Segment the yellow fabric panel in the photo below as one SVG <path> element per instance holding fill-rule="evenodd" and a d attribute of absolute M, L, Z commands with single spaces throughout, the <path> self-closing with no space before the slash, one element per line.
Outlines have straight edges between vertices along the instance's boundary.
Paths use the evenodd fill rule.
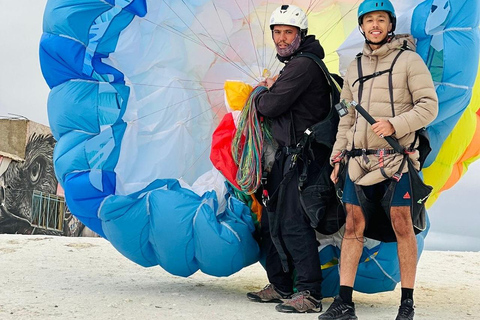
<path fill-rule="evenodd" d="M 319 11 L 310 12 L 308 16 L 309 26 L 309 34 L 315 34 L 320 43 L 324 49 L 325 53 L 324 61 L 330 72 L 338 73 L 339 61 L 336 50 L 344 41 L 351 32 L 353 30 L 357 27 L 357 20 L 356 15 L 358 7 L 355 3 L 355 1 L 343 1 L 341 2 L 333 3 Z"/>
<path fill-rule="evenodd" d="M 227 80 L 224 85 L 226 103 L 228 108 L 232 110 L 242 110 L 250 94 L 253 90 L 253 87 L 243 82 L 239 81 Z"/>
<path fill-rule="evenodd" d="M 466 172 L 468 170 L 468 166 L 476 160 L 480 158 L 480 116 L 477 111 L 476 118 L 477 126 L 472 140 L 470 144 L 465 152 L 459 160 L 454 165 L 452 173 L 450 177 L 445 184 L 441 191 L 447 190 L 453 186 Z"/>

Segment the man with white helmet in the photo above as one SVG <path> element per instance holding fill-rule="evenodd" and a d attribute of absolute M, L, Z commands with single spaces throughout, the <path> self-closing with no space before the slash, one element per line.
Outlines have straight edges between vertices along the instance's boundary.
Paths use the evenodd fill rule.
<path fill-rule="evenodd" d="M 395 35 L 396 13 L 390 0 L 365 0 L 358 8 L 358 22 L 365 39 L 363 51 L 348 67 L 341 97 L 348 102 L 356 101 L 375 119 L 372 125 L 353 108 L 348 108 L 340 121 L 331 161 L 334 169 L 330 178 L 336 183 L 339 177 L 340 163 L 346 163 L 347 170 L 342 199 L 346 209 L 347 218 L 340 259 L 340 286 L 339 295 L 325 313 L 319 316 L 319 320 L 357 320 L 352 296 L 356 273 L 364 244 L 364 235 L 382 241 L 384 237 L 397 242 L 402 291 L 400 306 L 396 320 L 412 320 L 414 316 L 413 292 L 415 280 L 417 256 L 417 246 L 412 219 L 412 201 L 414 197 L 409 169 L 404 165 L 408 158 L 418 171 L 420 164 L 416 131 L 426 126 L 435 119 L 438 111 L 438 100 L 430 72 L 420 56 L 413 51 L 415 47 L 413 37 L 407 34 Z M 389 142 L 394 138 L 401 147 L 393 149 Z M 404 149 L 401 154 L 397 149 Z"/>
<path fill-rule="evenodd" d="M 303 57 L 299 53 L 314 55 L 317 60 L 324 59 L 324 50 L 312 34 L 307 36 L 308 22 L 306 14 L 299 7 L 292 5 L 282 5 L 271 14 L 270 26 L 278 58 L 285 66 L 276 80 L 269 78 L 259 84 L 269 88 L 257 96 L 255 100 L 258 112 L 271 121 L 272 134 L 279 146 L 273 167 L 266 180 L 265 191 L 271 195 L 261 220 L 262 249 L 266 254 L 265 266 L 270 284 L 258 292 L 251 292 L 246 295 L 250 300 L 258 302 L 284 302 L 276 306 L 278 312 L 320 312 L 322 295 L 321 291 L 322 275 L 318 252 L 318 244 L 315 232 L 305 214 L 300 202 L 299 185 L 299 172 L 304 169 L 308 169 L 308 180 L 305 185 L 316 184 L 320 179 L 333 187 L 333 183 L 328 178 L 332 169 L 329 165 L 330 150 L 319 147 L 313 150 L 315 161 L 304 161 L 296 160 L 295 149 L 307 128 L 326 118 L 331 108 L 330 95 L 331 89 L 325 74 L 313 58 Z M 332 141 L 336 134 L 332 131 Z M 294 286 L 298 292 L 294 294 Z M 296 277 L 294 284 L 294 270 Z"/>

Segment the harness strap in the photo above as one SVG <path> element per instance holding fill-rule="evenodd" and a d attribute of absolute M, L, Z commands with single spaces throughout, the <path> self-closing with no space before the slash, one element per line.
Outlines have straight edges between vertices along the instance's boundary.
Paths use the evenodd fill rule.
<path fill-rule="evenodd" d="M 360 77 L 356 80 L 354 82 L 352 85 L 353 87 L 358 81 L 360 84 L 361 85 L 368 80 L 386 73 L 391 73 L 392 69 L 391 68 L 389 69 L 375 72 L 369 75 L 364 76 Z M 360 63 L 360 69 L 362 68 Z"/>
<path fill-rule="evenodd" d="M 349 151 L 345 153 L 350 157 L 354 157 L 366 155 L 375 155 L 380 156 L 381 154 L 386 155 L 391 155 L 397 153 L 394 149 L 353 149 Z"/>
<path fill-rule="evenodd" d="M 389 90 L 392 113 L 392 116 L 395 117 L 395 113 L 393 97 L 393 68 L 399 57 L 405 50 L 411 50 L 408 46 L 407 40 L 404 40 L 403 44 L 398 53 L 392 62 L 389 75 Z"/>
<path fill-rule="evenodd" d="M 357 61 L 357 68 L 359 79 L 363 77 L 363 72 L 362 67 L 361 58 L 363 54 L 362 53 L 358 53 L 356 57 Z M 359 84 L 358 99 L 358 103 L 361 103 L 363 94 L 363 85 L 364 81 L 360 81 Z M 358 80 L 358 79 L 352 84 L 354 85 Z"/>

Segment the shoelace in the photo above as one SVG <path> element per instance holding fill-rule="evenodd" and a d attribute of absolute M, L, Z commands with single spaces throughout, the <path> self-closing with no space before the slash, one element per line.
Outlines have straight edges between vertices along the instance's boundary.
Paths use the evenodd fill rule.
<path fill-rule="evenodd" d="M 412 307 L 405 305 L 401 305 L 399 309 L 399 315 L 401 315 L 403 317 L 408 317 L 414 309 Z"/>
<path fill-rule="evenodd" d="M 343 307 L 344 303 L 346 305 L 345 303 L 338 300 L 334 300 L 334 301 L 329 309 L 330 310 L 327 310 L 326 314 L 330 315 L 335 316 L 342 313 Z"/>
<path fill-rule="evenodd" d="M 273 285 L 269 283 L 270 284 L 265 285 L 263 289 L 262 290 L 262 291 L 267 289 Z"/>
<path fill-rule="evenodd" d="M 291 297 L 291 301 L 294 302 L 292 301 L 302 300 L 307 297 L 309 296 L 304 292 L 298 292 L 294 294 Z"/>
<path fill-rule="evenodd" d="M 317 303 L 313 297 L 311 297 L 310 293 L 307 289 L 307 291 L 303 291 L 299 292 L 296 293 L 291 296 L 290 303 L 299 303 L 300 301 L 305 304 L 304 300 L 308 300 L 315 304 L 317 304 Z"/>

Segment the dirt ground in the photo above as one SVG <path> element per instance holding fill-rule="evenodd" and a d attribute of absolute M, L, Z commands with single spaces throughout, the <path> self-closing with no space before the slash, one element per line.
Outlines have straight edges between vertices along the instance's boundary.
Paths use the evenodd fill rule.
<path fill-rule="evenodd" d="M 257 263 L 229 277 L 223 278 L 212 277 L 199 272 L 188 278 L 177 277 L 169 274 L 159 267 L 145 268 L 135 264 L 118 253 L 106 240 L 99 238 L 77 238 L 11 235 L 0 235 L 0 319 L 115 319 L 206 319 L 210 320 L 259 319 L 317 319 L 317 314 L 303 314 L 295 315 L 278 313 L 274 309 L 275 304 L 261 304 L 248 301 L 245 296 L 248 291 L 260 289 L 268 282 L 262 265 Z M 424 251 L 420 260 L 415 291 L 416 319 L 480 319 L 480 252 L 452 252 Z M 370 295 L 354 292 L 358 319 L 394 319 L 397 311 L 400 294 L 398 287 L 395 291 Z M 325 310 L 333 300 L 329 298 L 323 302 Z"/>

